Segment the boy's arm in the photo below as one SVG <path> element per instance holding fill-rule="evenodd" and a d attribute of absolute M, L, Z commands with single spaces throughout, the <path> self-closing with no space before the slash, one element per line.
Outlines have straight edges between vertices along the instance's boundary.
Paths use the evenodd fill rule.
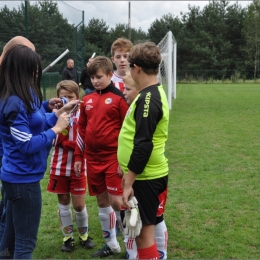
<path fill-rule="evenodd" d="M 134 145 L 130 159 L 128 165 L 128 169 L 133 172 L 140 175 L 143 171 L 149 159 L 153 149 L 153 136 L 156 129 L 157 125 L 160 120 L 162 116 L 162 108 L 160 103 L 153 99 L 152 94 L 148 108 L 146 105 L 146 101 L 144 96 L 139 98 L 137 101 L 134 116 L 136 123 L 135 135 L 134 140 Z"/>
<path fill-rule="evenodd" d="M 78 130 L 76 142 L 74 154 L 75 158 L 75 162 L 79 161 L 82 162 L 83 160 L 84 151 L 85 147 L 85 136 L 87 121 L 87 117 L 85 113 L 85 102 L 82 102 L 80 106 L 80 114 L 78 124 Z"/>
<path fill-rule="evenodd" d="M 76 142 L 74 141 L 67 140 L 63 140 L 60 144 L 63 148 L 69 150 L 73 150 L 73 151 L 75 150 Z"/>

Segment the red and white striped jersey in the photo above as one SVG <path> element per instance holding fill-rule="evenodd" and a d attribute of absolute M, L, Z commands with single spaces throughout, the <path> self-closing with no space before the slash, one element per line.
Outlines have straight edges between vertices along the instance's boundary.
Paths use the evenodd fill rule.
<path fill-rule="evenodd" d="M 56 138 L 54 144 L 54 148 L 52 154 L 50 166 L 50 174 L 54 175 L 65 176 L 73 176 L 74 172 L 74 152 L 76 144 L 76 140 L 78 131 L 78 122 L 80 111 L 79 110 L 73 114 L 71 118 L 72 122 L 72 127 L 69 126 L 60 133 Z M 86 165 L 82 165 L 82 170 L 81 174 L 84 174 L 86 177 Z"/>
<path fill-rule="evenodd" d="M 114 72 L 112 77 L 111 79 L 113 82 L 115 87 L 119 89 L 123 92 L 124 92 L 124 89 L 125 85 L 123 81 L 123 77 L 120 76 Z"/>

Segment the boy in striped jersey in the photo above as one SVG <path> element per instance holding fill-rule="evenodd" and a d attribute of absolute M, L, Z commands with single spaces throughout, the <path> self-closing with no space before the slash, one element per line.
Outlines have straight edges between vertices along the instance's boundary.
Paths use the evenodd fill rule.
<path fill-rule="evenodd" d="M 80 110 L 78 109 L 71 114 L 70 125 L 59 134 L 55 140 L 53 153 L 52 154 L 50 168 L 50 177 L 47 189 L 47 191 L 58 194 L 58 210 L 62 228 L 62 232 L 64 236 L 61 251 L 66 252 L 71 252 L 74 248 L 72 214 L 70 202 L 72 200 L 79 237 L 80 244 L 87 249 L 93 248 L 94 244 L 92 240 L 88 235 L 88 215 L 84 199 L 86 191 L 86 168 L 84 164 L 80 176 L 77 176 L 74 171 L 74 152 L 78 127 L 78 121 Z M 60 98 L 65 98 L 69 101 L 79 99 L 79 87 L 74 81 L 68 80 L 64 80 L 57 84 L 57 96 Z"/>
<path fill-rule="evenodd" d="M 111 59 L 113 63 L 114 63 L 116 67 L 116 71 L 114 71 L 113 75 L 111 80 L 112 80 L 115 86 L 123 92 L 124 90 L 124 86 L 123 79 L 126 75 L 127 71 L 129 71 L 129 64 L 127 60 L 130 50 L 133 46 L 132 42 L 130 40 L 123 38 L 119 38 L 115 41 L 114 41 L 111 47 Z"/>

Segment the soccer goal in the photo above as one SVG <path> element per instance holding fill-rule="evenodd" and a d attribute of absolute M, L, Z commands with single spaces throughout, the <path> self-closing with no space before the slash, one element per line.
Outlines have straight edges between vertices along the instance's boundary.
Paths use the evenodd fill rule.
<path fill-rule="evenodd" d="M 164 88 L 166 95 L 167 95 L 169 108 L 170 110 L 172 107 L 172 98 L 176 99 L 176 69 L 177 47 L 177 43 L 171 31 L 169 31 L 165 36 L 159 43 L 157 46 L 159 47 L 162 59 L 161 63 L 159 68 L 158 79 L 160 83 Z"/>

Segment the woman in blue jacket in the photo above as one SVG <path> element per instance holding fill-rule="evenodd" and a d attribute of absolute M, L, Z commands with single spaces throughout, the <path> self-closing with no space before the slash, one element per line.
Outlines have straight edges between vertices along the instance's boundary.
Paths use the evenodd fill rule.
<path fill-rule="evenodd" d="M 39 55 L 34 51 L 28 47 L 23 45 L 16 45 L 7 51 L 2 61 L 0 68 L 0 137 L 2 141 L 3 153 L 1 175 L 3 188 L 7 199 L 6 212 L 6 221 L 4 233 L 0 245 L 0 258 L 31 259 L 36 242 L 41 213 L 41 196 L 40 181 L 43 177 L 46 169 L 48 157 L 52 142 L 61 131 L 68 126 L 69 120 L 69 115 L 65 112 L 77 103 L 71 102 L 55 113 L 46 113 L 42 108 L 42 95 L 40 87 L 42 72 L 41 64 Z"/>

